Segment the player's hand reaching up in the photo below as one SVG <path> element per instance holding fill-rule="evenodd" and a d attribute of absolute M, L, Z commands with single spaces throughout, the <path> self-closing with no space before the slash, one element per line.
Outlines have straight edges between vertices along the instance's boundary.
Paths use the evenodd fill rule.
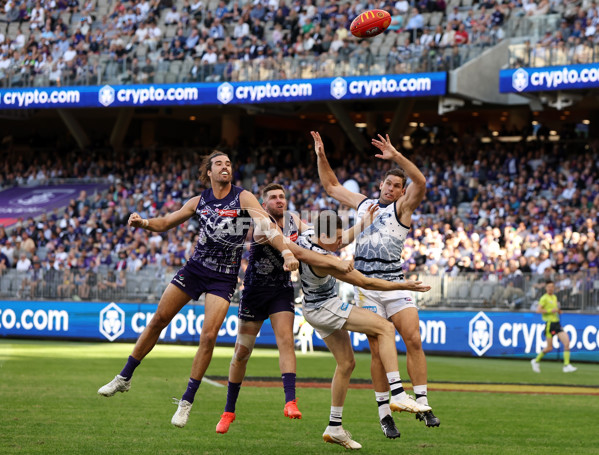
<path fill-rule="evenodd" d="M 393 145 L 392 146 L 388 133 L 384 139 L 380 134 L 379 134 L 378 136 L 380 140 L 373 138 L 372 140 L 372 144 L 379 149 L 381 153 L 374 155 L 378 158 L 387 160 L 391 160 L 399 155 L 401 155 Z"/>
<path fill-rule="evenodd" d="M 284 262 L 283 267 L 285 271 L 293 271 L 297 270 L 299 266 L 299 262 L 295 257 L 293 254 L 289 253 L 284 256 Z"/>
<path fill-rule="evenodd" d="M 424 285 L 423 286 L 421 281 L 415 281 L 409 280 L 402 283 L 408 286 L 406 290 L 418 292 L 426 292 L 430 290 L 431 286 Z"/>
<path fill-rule="evenodd" d="M 128 226 L 136 228 L 140 228 L 143 227 L 143 220 L 141 217 L 138 213 L 132 213 L 129 218 L 128 221 Z"/>
<path fill-rule="evenodd" d="M 314 150 L 317 156 L 323 156 L 325 155 L 323 142 L 321 138 L 319 133 L 315 131 L 311 131 L 311 134 L 314 140 Z"/>
<path fill-rule="evenodd" d="M 376 217 L 379 209 L 379 205 L 375 203 L 370 205 L 362 217 L 361 221 L 363 229 L 369 226 L 370 226 Z"/>

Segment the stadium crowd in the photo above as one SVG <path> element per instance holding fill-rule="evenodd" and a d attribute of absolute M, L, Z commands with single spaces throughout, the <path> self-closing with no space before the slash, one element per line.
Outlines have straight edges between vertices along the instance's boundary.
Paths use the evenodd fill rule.
<path fill-rule="evenodd" d="M 382 71 L 410 71 L 415 68 L 407 63 L 424 61 L 430 67 L 417 69 L 444 69 L 459 66 L 465 56 L 458 48 L 470 45 L 483 47 L 494 44 L 505 37 L 504 25 L 509 19 L 566 11 L 565 23 L 553 36 L 565 39 L 595 39 L 596 5 L 576 6 L 574 10 L 564 8 L 581 2 L 517 0 L 506 1 L 488 0 L 398 0 L 331 2 L 308 0 L 201 1 L 141 0 L 108 2 L 91 0 L 2 0 L 6 29 L 0 32 L 0 82 L 10 86 L 93 84 L 102 78 L 116 76 L 121 83 L 141 83 L 164 82 L 170 72 L 172 79 L 166 82 L 209 80 L 238 80 L 243 67 L 252 65 L 265 69 L 280 68 L 285 76 L 281 61 L 287 57 L 314 58 L 324 66 L 351 60 L 353 66 L 362 64 L 369 69 L 380 56 L 384 63 Z M 392 16 L 392 23 L 384 39 L 360 43 L 347 35 L 350 23 L 360 12 L 372 8 L 386 9 Z"/>
<path fill-rule="evenodd" d="M 579 292 L 594 283 L 587 276 L 598 278 L 599 255 L 599 143 L 559 142 L 543 141 L 513 144 L 497 142 L 482 145 L 476 138 L 467 136 L 456 142 L 452 135 L 438 134 L 434 142 L 427 141 L 406 152 L 427 178 L 428 191 L 425 200 L 415 214 L 412 229 L 404 247 L 405 268 L 409 273 L 454 277 L 477 273 L 483 280 L 503 284 L 488 303 L 496 305 L 523 295 L 523 275 L 534 277 L 530 286 L 552 276 L 558 283 L 558 289 L 567 288 Z M 11 268 L 28 274 L 18 291 L 21 297 L 33 297 L 44 280 L 62 280 L 54 298 L 74 294 L 82 298 L 94 298 L 89 293 L 125 291 L 128 273 L 142 270 L 153 277 L 168 278 L 183 264 L 195 245 L 196 222 L 192 220 L 164 234 L 128 229 L 126 225 L 129 214 L 135 211 L 145 218 L 158 216 L 177 209 L 188 199 L 203 189 L 197 180 L 200 151 L 133 150 L 127 155 L 98 152 L 89 156 L 65 156 L 56 163 L 40 158 L 28 164 L 20 157 L 7 160 L 0 171 L 0 182 L 3 188 L 22 183 L 41 184 L 54 177 L 103 178 L 110 183 L 107 193 L 90 195 L 83 192 L 64 210 L 46 214 L 40 220 L 22 219 L 8 234 L 0 226 L 0 274 Z M 234 161 L 235 181 L 258 196 L 262 187 L 269 182 L 281 183 L 288 190 L 290 210 L 298 211 L 307 222 L 311 211 L 329 209 L 339 210 L 351 219 L 354 215 L 327 196 L 320 185 L 313 157 L 288 144 L 267 144 L 250 149 L 240 148 L 227 150 Z M 330 149 L 331 161 L 342 183 L 359 187 L 364 195 L 378 197 L 378 182 L 390 164 L 356 155 L 335 159 L 335 152 Z M 353 253 L 350 246 L 340 254 L 349 258 Z M 306 137 L 303 150 L 311 146 Z"/>

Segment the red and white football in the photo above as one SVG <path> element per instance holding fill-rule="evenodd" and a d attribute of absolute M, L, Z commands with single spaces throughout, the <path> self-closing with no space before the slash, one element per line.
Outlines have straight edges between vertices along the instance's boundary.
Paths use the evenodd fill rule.
<path fill-rule="evenodd" d="M 350 32 L 355 36 L 359 38 L 367 38 L 376 36 L 385 31 L 389 26 L 391 22 L 391 17 L 389 13 L 383 10 L 376 9 L 372 10 L 369 10 L 362 13 L 353 20 L 350 27 Z"/>

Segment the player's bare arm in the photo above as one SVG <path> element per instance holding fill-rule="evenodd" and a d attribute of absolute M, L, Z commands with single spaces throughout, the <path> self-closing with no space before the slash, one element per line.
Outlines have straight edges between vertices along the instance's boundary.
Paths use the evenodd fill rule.
<path fill-rule="evenodd" d="M 314 148 L 317 158 L 318 172 L 320 180 L 327 194 L 342 203 L 355 209 L 367 197 L 361 194 L 352 192 L 340 184 L 326 157 L 322 140 L 318 132 L 310 131 L 314 140 Z"/>
<path fill-rule="evenodd" d="M 422 282 L 409 280 L 400 282 L 392 282 L 375 278 L 367 277 L 357 270 L 353 270 L 345 273 L 339 271 L 332 268 L 315 267 L 317 268 L 313 268 L 314 272 L 320 276 L 331 275 L 340 280 L 359 287 L 370 290 L 390 291 L 391 290 L 404 290 L 418 292 L 426 292 L 432 288 L 426 285 L 422 285 Z"/>
<path fill-rule="evenodd" d="M 284 269 L 287 271 L 294 271 L 299 267 L 299 263 L 289 248 L 289 243 L 284 237 L 277 226 L 272 221 L 265 210 L 262 207 L 254 195 L 247 191 L 243 191 L 240 195 L 240 202 L 243 209 L 247 210 L 256 226 L 259 233 L 265 235 L 271 246 L 278 250 L 282 255 L 284 259 Z"/>
<path fill-rule="evenodd" d="M 141 228 L 155 232 L 165 232 L 191 218 L 194 214 L 200 198 L 200 196 L 196 196 L 187 201 L 182 208 L 163 217 L 144 219 L 137 213 L 132 213 L 129 218 L 128 223 L 129 227 Z"/>
<path fill-rule="evenodd" d="M 321 254 L 301 247 L 291 242 L 288 246 L 298 260 L 316 268 L 332 269 L 344 273 L 349 272 L 353 270 L 353 261 L 347 260 L 341 260 L 334 256 Z"/>
<path fill-rule="evenodd" d="M 374 155 L 378 158 L 392 161 L 398 165 L 406 174 L 412 182 L 408 187 L 404 196 L 397 205 L 398 215 L 402 223 L 408 226 L 411 224 L 411 215 L 424 198 L 426 191 L 426 179 L 419 169 L 393 146 L 388 135 L 384 138 L 379 134 L 377 139 L 372 138 L 372 144 L 379 149 L 381 153 Z"/>
<path fill-rule="evenodd" d="M 353 227 L 348 229 L 343 232 L 342 237 L 342 243 L 340 247 L 342 248 L 352 243 L 359 234 L 374 221 L 374 219 L 377 215 L 379 208 L 379 204 L 371 204 L 366 211 L 362 217 L 362 218 L 357 221 Z"/>
<path fill-rule="evenodd" d="M 294 213 L 288 212 L 292 218 L 293 218 L 298 229 L 300 235 L 306 231 L 310 229 L 312 229 L 312 227 L 302 221 L 298 215 Z"/>

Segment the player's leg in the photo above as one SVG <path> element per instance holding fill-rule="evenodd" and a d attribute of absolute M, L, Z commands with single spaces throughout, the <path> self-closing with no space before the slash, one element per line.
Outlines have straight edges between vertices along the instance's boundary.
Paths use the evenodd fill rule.
<path fill-rule="evenodd" d="M 428 406 L 427 385 L 427 364 L 425 354 L 422 347 L 420 334 L 418 310 L 415 306 L 409 304 L 398 306 L 396 312 L 394 304 L 389 308 L 391 320 L 401 336 L 406 346 L 406 352 L 407 368 L 412 384 L 417 403 Z M 440 419 L 433 414 L 431 410 L 417 414 L 416 418 L 425 422 L 427 427 L 435 427 L 440 425 Z"/>
<path fill-rule="evenodd" d="M 390 408 L 389 395 L 389 384 L 384 367 L 380 359 L 378 341 L 376 337 L 368 336 L 368 340 L 371 353 L 371 366 L 370 366 L 372 382 L 375 393 L 375 397 L 377 404 L 380 422 L 382 430 L 386 437 L 393 439 L 400 437 L 400 433 L 392 416 L 392 412 Z"/>
<path fill-rule="evenodd" d="M 129 390 L 131 378 L 135 369 L 143 359 L 154 347 L 159 337 L 161 332 L 170 322 L 183 306 L 189 302 L 190 296 L 174 285 L 169 284 L 165 290 L 162 296 L 156 311 L 151 320 L 145 328 L 137 341 L 133 350 L 120 374 L 115 377 L 112 381 L 99 389 L 98 394 L 109 397 L 118 392 L 125 392 Z"/>
<path fill-rule="evenodd" d="M 240 319 L 234 353 L 230 364 L 228 380 L 227 401 L 222 415 L 216 427 L 216 432 L 222 434 L 227 433 L 230 425 L 235 419 L 235 408 L 241 385 L 245 375 L 247 365 L 255 344 L 255 340 L 263 324 L 263 321 L 247 321 Z"/>
<path fill-rule="evenodd" d="M 354 306 L 343 328 L 347 330 L 363 333 L 377 338 L 379 350 L 379 356 L 385 371 L 391 392 L 390 407 L 392 411 L 425 412 L 431 409 L 428 405 L 414 401 L 411 396 L 407 395 L 403 388 L 399 372 L 396 347 L 395 342 L 395 329 L 392 323 L 368 310 Z"/>
<path fill-rule="evenodd" d="M 331 409 L 329 423 L 323 434 L 324 441 L 341 445 L 346 448 L 351 449 L 360 449 L 361 445 L 351 439 L 351 435 L 342 426 L 342 418 L 343 408 L 349 385 L 351 375 L 355 367 L 355 360 L 348 332 L 345 330 L 335 330 L 333 333 L 323 339 L 328 348 L 333 355 L 337 363 L 331 386 Z"/>
<path fill-rule="evenodd" d="M 564 352 L 564 359 L 563 372 L 567 373 L 569 372 L 573 372 L 577 370 L 577 368 L 570 364 L 570 340 L 568 334 L 562 329 L 557 335 L 560 342 L 562 343 Z"/>
<path fill-rule="evenodd" d="M 301 419 L 302 415 L 297 407 L 296 392 L 296 360 L 293 330 L 293 326 L 295 315 L 293 303 L 293 291 L 291 288 L 289 292 L 273 300 L 269 306 L 270 319 L 276 339 L 277 345 L 279 352 L 279 364 L 285 397 L 284 415 L 292 419 Z"/>

